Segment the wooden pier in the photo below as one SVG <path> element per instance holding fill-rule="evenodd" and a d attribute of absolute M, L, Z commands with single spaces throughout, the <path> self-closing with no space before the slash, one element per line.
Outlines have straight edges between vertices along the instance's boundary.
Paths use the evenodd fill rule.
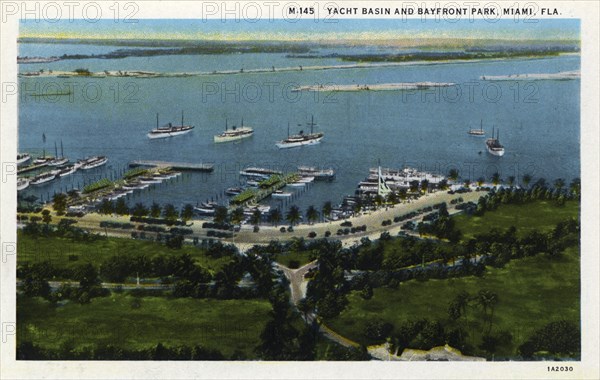
<path fill-rule="evenodd" d="M 31 171 L 43 168 L 44 167 L 48 166 L 47 162 L 42 164 L 38 164 L 36 165 L 34 164 L 17 168 L 17 173 L 20 174 Z"/>
<path fill-rule="evenodd" d="M 206 163 L 191 163 L 169 162 L 164 161 L 144 160 L 136 160 L 129 163 L 129 167 L 138 167 L 143 166 L 147 167 L 164 168 L 171 168 L 175 170 L 188 171 L 213 172 L 214 168 L 214 164 Z"/>

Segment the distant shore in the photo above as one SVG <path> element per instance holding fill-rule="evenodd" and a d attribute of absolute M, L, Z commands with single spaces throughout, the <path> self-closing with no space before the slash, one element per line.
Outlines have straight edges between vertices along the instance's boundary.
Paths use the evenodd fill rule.
<path fill-rule="evenodd" d="M 569 72 L 547 73 L 523 74 L 517 74 L 494 76 L 481 76 L 480 78 L 481 80 L 492 81 L 521 80 L 571 80 L 580 79 L 581 75 L 580 71 L 567 71 Z"/>

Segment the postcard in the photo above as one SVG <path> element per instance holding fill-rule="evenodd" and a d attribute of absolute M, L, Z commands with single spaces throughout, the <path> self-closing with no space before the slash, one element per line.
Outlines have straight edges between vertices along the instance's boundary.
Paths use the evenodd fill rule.
<path fill-rule="evenodd" d="M 478 378 L 598 379 L 598 9 L 596 2 L 474 2 L 72 1 L 2 1 L 1 137 L 2 345 L 2 378 Z"/>

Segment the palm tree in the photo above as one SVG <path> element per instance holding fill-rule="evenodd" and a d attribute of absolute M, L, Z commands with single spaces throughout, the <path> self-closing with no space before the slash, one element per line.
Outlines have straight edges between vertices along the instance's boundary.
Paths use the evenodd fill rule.
<path fill-rule="evenodd" d="M 524 186 L 527 188 L 528 188 L 530 183 L 532 179 L 532 176 L 529 174 L 524 174 L 522 177 L 522 181 Z"/>
<path fill-rule="evenodd" d="M 376 205 L 379 207 L 383 204 L 384 201 L 383 196 L 382 196 L 379 194 L 377 194 L 374 199 Z"/>
<path fill-rule="evenodd" d="M 493 315 L 495 306 L 498 302 L 498 295 L 488 290 L 480 290 L 478 296 L 477 300 L 479 305 L 483 308 L 484 314 L 487 318 L 487 312 L 489 308 L 491 312 L 489 319 L 488 335 L 491 330 L 492 325 L 493 321 Z"/>
<path fill-rule="evenodd" d="M 450 169 L 448 174 L 448 178 L 453 181 L 455 181 L 457 180 L 459 175 L 459 171 L 456 169 Z"/>
<path fill-rule="evenodd" d="M 328 202 L 325 202 L 322 208 L 322 215 L 328 218 L 331 216 L 332 210 L 332 204 L 330 201 L 326 201 Z"/>
<path fill-rule="evenodd" d="M 259 209 L 255 209 L 252 214 L 250 218 L 250 223 L 255 226 L 256 226 L 260 223 L 262 215 L 261 211 Z"/>
<path fill-rule="evenodd" d="M 572 194 L 576 196 L 579 196 L 581 188 L 581 182 L 580 178 L 574 178 L 571 182 L 569 186 L 569 188 Z"/>
<path fill-rule="evenodd" d="M 181 211 L 181 215 L 180 216 L 182 220 L 186 222 L 193 218 L 194 212 L 194 210 L 193 205 L 188 203 L 184 207 Z"/>
<path fill-rule="evenodd" d="M 421 191 L 427 193 L 429 188 L 429 181 L 427 179 L 423 179 L 421 182 Z"/>
<path fill-rule="evenodd" d="M 282 215 L 279 209 L 277 208 L 270 211 L 269 216 L 268 218 L 270 223 L 274 224 L 277 227 L 282 218 Z"/>
<path fill-rule="evenodd" d="M 157 218 L 160 217 L 161 213 L 161 207 L 158 203 L 154 202 L 151 204 L 150 214 L 153 218 Z"/>
<path fill-rule="evenodd" d="M 242 208 L 240 207 L 238 207 L 234 209 L 231 214 L 231 220 L 233 224 L 239 224 L 244 218 L 244 213 Z"/>
<path fill-rule="evenodd" d="M 464 181 L 464 186 L 465 188 L 469 188 L 471 184 L 471 181 L 468 179 Z"/>
<path fill-rule="evenodd" d="M 398 197 L 395 191 L 391 191 L 388 195 L 387 197 L 387 201 L 391 204 L 395 204 L 398 203 Z"/>
<path fill-rule="evenodd" d="M 478 187 L 481 187 L 485 181 L 486 180 L 482 177 L 481 177 L 477 179 L 477 183 Z"/>
<path fill-rule="evenodd" d="M 497 186 L 499 184 L 500 180 L 500 176 L 498 172 L 496 172 L 492 175 L 491 179 L 494 186 Z"/>
<path fill-rule="evenodd" d="M 147 215 L 148 214 L 148 210 L 144 205 L 143 203 L 139 202 L 137 203 L 136 203 L 132 211 L 132 214 L 135 216 L 139 217 L 143 217 Z"/>
<path fill-rule="evenodd" d="M 313 224 L 318 218 L 319 217 L 318 212 L 315 207 L 311 205 L 308 208 L 306 211 L 306 217 L 310 224 Z"/>
<path fill-rule="evenodd" d="M 513 176 L 509 176 L 507 179 L 509 186 L 511 187 L 513 186 L 515 181 L 515 177 Z"/>
<path fill-rule="evenodd" d="M 288 211 L 287 216 L 286 214 L 286 219 L 292 226 L 299 221 L 301 216 L 300 211 L 298 207 L 294 205 L 292 205 Z"/>
<path fill-rule="evenodd" d="M 559 178 L 554 181 L 554 186 L 558 192 L 561 192 L 563 187 L 565 186 L 565 182 L 564 179 L 560 178 Z"/>

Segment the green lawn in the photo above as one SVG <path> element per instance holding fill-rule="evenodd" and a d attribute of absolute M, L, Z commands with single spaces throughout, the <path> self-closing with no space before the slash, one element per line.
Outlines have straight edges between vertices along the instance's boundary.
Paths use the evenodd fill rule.
<path fill-rule="evenodd" d="M 481 289 L 486 289 L 497 293 L 499 300 L 495 310 L 493 332 L 505 330 L 513 335 L 512 344 L 497 352 L 497 356 L 514 356 L 518 346 L 530 337 L 535 330 L 552 321 L 565 319 L 578 326 L 580 325 L 580 274 L 579 247 L 571 247 L 560 258 L 552 258 L 542 255 L 512 261 L 502 269 L 488 268 L 484 276 L 480 278 L 472 276 L 462 278 L 421 282 L 414 280 L 399 284 L 399 289 L 379 288 L 375 289 L 373 299 L 363 300 L 356 291 L 349 295 L 350 303 L 340 316 L 326 323 L 340 334 L 363 344 L 372 344 L 363 334 L 367 322 L 377 319 L 382 319 L 397 326 L 406 321 L 414 321 L 424 318 L 435 320 L 446 321 L 449 302 L 463 289 L 473 295 Z M 474 307 L 469 309 L 472 330 L 473 346 L 479 346 L 482 333 L 481 321 L 482 315 L 481 309 Z"/>
<path fill-rule="evenodd" d="M 523 236 L 533 230 L 548 231 L 552 229 L 556 224 L 569 218 L 579 218 L 579 211 L 580 203 L 577 201 L 569 201 L 563 206 L 558 206 L 552 201 L 536 201 L 521 205 L 500 205 L 496 211 L 488 211 L 482 216 L 470 216 L 462 214 L 455 216 L 456 228 L 463 233 L 463 238 L 471 238 L 477 234 L 489 232 L 493 228 L 497 228 L 501 230 L 505 230 L 512 226 L 517 228 L 519 236 Z"/>
<path fill-rule="evenodd" d="M 60 268 L 76 266 L 82 263 L 91 263 L 97 266 L 113 255 L 143 255 L 152 256 L 158 254 L 168 255 L 186 253 L 190 254 L 198 264 L 212 271 L 217 271 L 231 259 L 227 258 L 213 259 L 206 256 L 204 250 L 188 245 L 184 245 L 181 250 L 173 250 L 160 243 L 130 239 L 112 237 L 91 242 L 77 242 L 70 239 L 55 237 L 32 237 L 18 230 L 17 253 L 18 264 L 41 262 L 49 261 L 56 267 Z M 77 260 L 72 262 L 69 258 L 70 255 L 77 255 Z"/>
<path fill-rule="evenodd" d="M 43 299 L 19 297 L 17 303 L 18 336 L 21 341 L 30 341 L 45 348 L 58 348 L 65 344 L 80 347 L 108 344 L 129 349 L 137 349 L 151 347 L 160 342 L 165 346 L 196 345 L 219 350 L 228 358 L 236 350 L 242 351 L 248 358 L 255 358 L 254 349 L 260 342 L 260 335 L 268 318 L 271 306 L 267 300 L 219 300 L 197 299 L 170 299 L 158 297 L 142 297 L 139 309 L 132 306 L 133 296 L 113 293 L 111 296 L 93 299 L 91 304 L 83 305 L 72 303 L 56 307 Z"/>

